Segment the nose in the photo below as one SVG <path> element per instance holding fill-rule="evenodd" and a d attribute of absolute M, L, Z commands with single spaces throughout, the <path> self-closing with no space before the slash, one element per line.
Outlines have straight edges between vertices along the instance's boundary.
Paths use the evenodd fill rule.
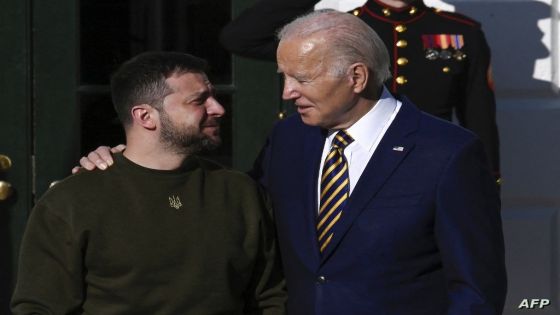
<path fill-rule="evenodd" d="M 282 94 L 282 98 L 285 100 L 292 100 L 297 98 L 301 96 L 297 89 L 296 85 L 294 81 L 288 78 L 287 77 L 284 81 L 284 85 Z"/>
<path fill-rule="evenodd" d="M 209 116 L 219 117 L 223 116 L 226 112 L 224 108 L 214 97 L 211 97 L 207 100 L 206 111 Z"/>

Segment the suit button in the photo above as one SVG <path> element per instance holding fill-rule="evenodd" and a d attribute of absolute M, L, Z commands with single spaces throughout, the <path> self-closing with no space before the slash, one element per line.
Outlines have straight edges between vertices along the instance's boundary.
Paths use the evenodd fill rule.
<path fill-rule="evenodd" d="M 317 278 L 317 282 L 320 284 L 322 284 L 326 283 L 327 280 L 325 276 L 320 276 Z"/>
<path fill-rule="evenodd" d="M 404 57 L 402 57 L 397 59 L 397 64 L 400 66 L 404 66 L 408 64 L 408 59 Z"/>
<path fill-rule="evenodd" d="M 396 82 L 400 85 L 402 85 L 408 82 L 408 81 L 405 76 L 399 76 L 396 78 Z"/>
<path fill-rule="evenodd" d="M 407 28 L 406 27 L 405 25 L 401 24 L 395 26 L 395 31 L 397 31 L 399 33 L 405 32 Z"/>
<path fill-rule="evenodd" d="M 406 40 L 400 40 L 396 42 L 396 46 L 399 48 L 403 48 L 407 47 L 407 43 L 408 44 Z"/>

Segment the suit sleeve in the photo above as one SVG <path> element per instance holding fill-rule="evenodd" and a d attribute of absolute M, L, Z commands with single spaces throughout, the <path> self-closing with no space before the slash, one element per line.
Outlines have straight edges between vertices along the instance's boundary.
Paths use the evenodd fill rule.
<path fill-rule="evenodd" d="M 261 149 L 257 157 L 254 162 L 252 168 L 246 173 L 256 181 L 266 190 L 268 187 L 268 171 L 270 162 L 271 150 L 271 136 L 269 135 L 266 140 L 265 145 Z"/>
<path fill-rule="evenodd" d="M 275 61 L 277 44 L 276 31 L 283 26 L 297 17 L 313 9 L 314 4 L 319 0 L 260 0 L 251 7 L 242 12 L 241 14 L 222 29 L 220 36 L 220 41 L 225 48 L 233 53 L 246 57 L 272 61 Z"/>
<path fill-rule="evenodd" d="M 21 248 L 16 288 L 11 303 L 13 315 L 26 314 L 72 314 L 80 309 L 84 294 L 83 290 L 82 263 L 81 251 L 74 240 L 70 227 L 67 222 L 51 212 L 47 206 L 39 203 L 32 212 L 27 224 L 26 230 L 23 237 Z"/>
<path fill-rule="evenodd" d="M 457 116 L 462 126 L 473 131 L 481 140 L 483 144 L 495 178 L 500 178 L 499 147 L 499 142 L 498 131 L 496 123 L 496 105 L 491 76 L 490 57 L 490 50 L 482 30 L 477 29 L 473 37 L 473 49 L 469 57 L 469 67 L 466 85 L 464 103 L 457 108 Z"/>
<path fill-rule="evenodd" d="M 252 168 L 247 172 L 250 177 L 258 183 L 266 192 L 270 193 L 269 181 L 269 175 L 271 167 L 273 154 L 273 147 L 281 126 L 286 126 L 283 124 L 286 120 L 280 120 L 275 123 L 271 131 L 268 135 L 265 142 L 253 164 Z"/>
<path fill-rule="evenodd" d="M 438 187 L 435 226 L 435 235 L 442 257 L 442 261 L 446 279 L 450 304 L 448 314 L 480 315 L 485 314 L 501 314 L 505 303 L 506 287 L 506 279 L 503 235 L 501 223 L 499 195 L 493 179 L 488 169 L 483 148 L 480 141 L 476 139 L 467 144 L 450 159 L 441 177 Z"/>

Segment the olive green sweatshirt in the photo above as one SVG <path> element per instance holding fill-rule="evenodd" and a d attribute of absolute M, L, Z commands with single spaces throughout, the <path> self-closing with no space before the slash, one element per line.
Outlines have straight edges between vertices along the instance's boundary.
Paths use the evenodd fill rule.
<path fill-rule="evenodd" d="M 36 205 L 29 219 L 22 243 L 17 283 L 12 302 L 13 314 L 234 314 L 283 314 L 286 297 L 283 278 L 279 269 L 276 245 L 269 212 L 257 185 L 245 174 L 226 169 L 200 158 L 190 157 L 179 170 L 165 171 L 143 168 L 117 153 L 114 165 L 105 171 L 82 172 L 66 179 L 49 190 Z"/>

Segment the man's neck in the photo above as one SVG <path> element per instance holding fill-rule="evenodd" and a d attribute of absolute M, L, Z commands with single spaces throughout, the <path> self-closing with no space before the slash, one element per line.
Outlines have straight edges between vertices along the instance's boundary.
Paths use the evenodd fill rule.
<path fill-rule="evenodd" d="M 359 95 L 355 105 L 353 111 L 352 115 L 346 124 L 339 126 L 335 129 L 347 129 L 359 120 L 371 110 L 379 100 L 382 94 L 383 90 L 383 86 L 377 87 L 370 83 L 368 87 Z"/>
<path fill-rule="evenodd" d="M 141 151 L 134 151 L 127 147 L 123 154 L 126 158 L 135 163 L 143 167 L 156 170 L 174 170 L 179 168 L 183 163 L 187 156 L 173 155 L 165 155 L 159 154 L 154 151 L 149 152 L 141 153 Z"/>
<path fill-rule="evenodd" d="M 162 147 L 161 143 L 157 140 L 143 139 L 132 139 L 127 136 L 127 145 L 126 149 L 123 153 L 124 156 L 131 161 L 141 166 L 152 169 L 159 170 L 171 170 L 178 169 L 183 163 L 188 156 L 187 154 L 183 154 L 172 152 L 169 149 Z"/>
<path fill-rule="evenodd" d="M 414 0 L 377 0 L 380 2 L 388 6 L 395 8 L 403 8 L 408 6 L 415 2 Z"/>

